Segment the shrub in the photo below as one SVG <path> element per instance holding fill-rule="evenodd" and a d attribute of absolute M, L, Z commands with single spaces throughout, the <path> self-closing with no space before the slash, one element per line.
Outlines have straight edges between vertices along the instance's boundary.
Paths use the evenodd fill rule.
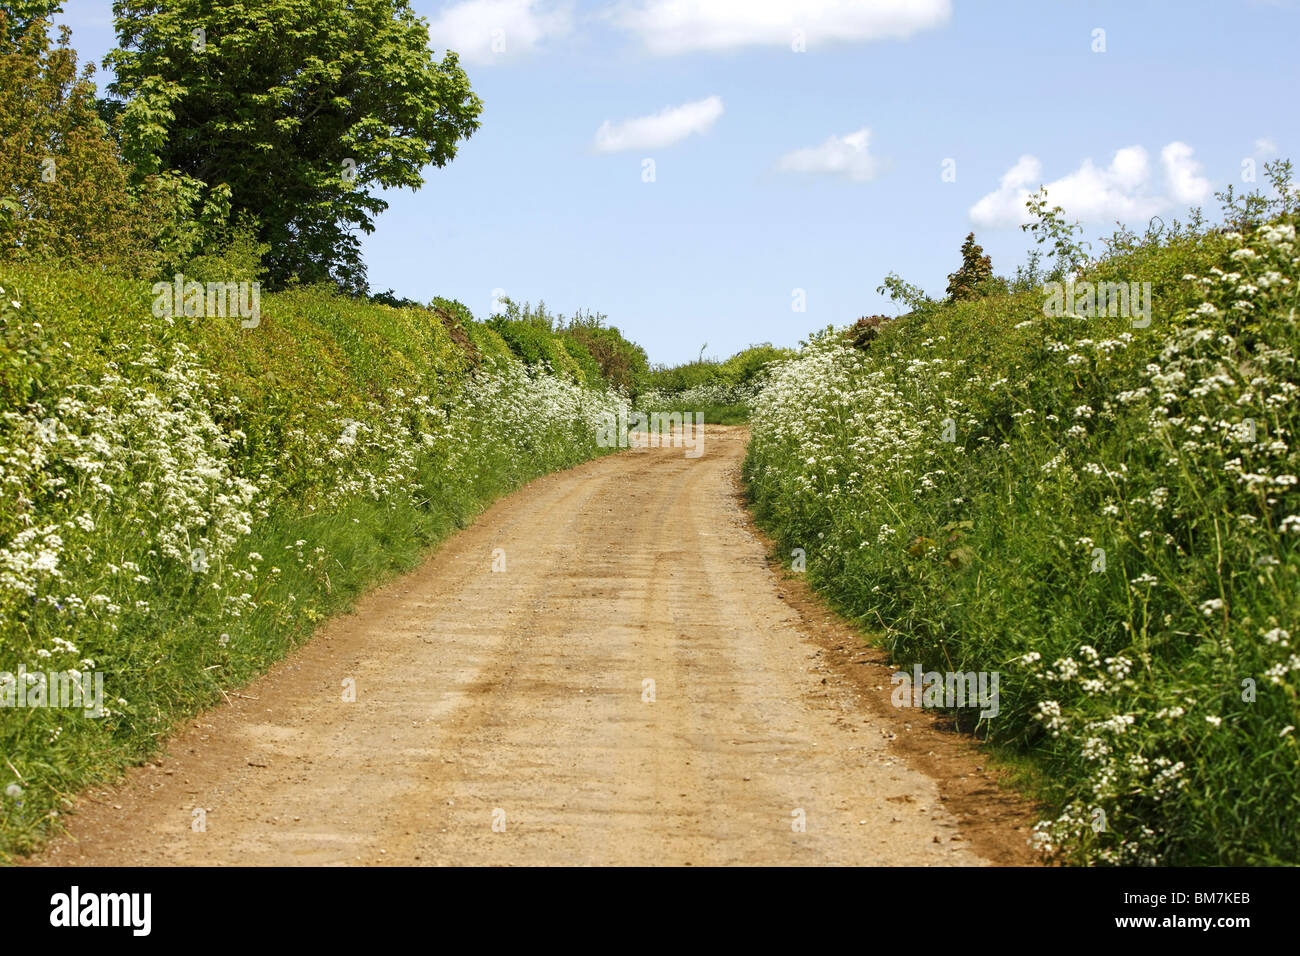
<path fill-rule="evenodd" d="M 866 349 L 877 336 L 882 325 L 891 320 L 891 316 L 881 315 L 873 315 L 859 318 L 845 333 L 846 338 L 856 349 Z"/>
<path fill-rule="evenodd" d="M 747 347 L 723 362 L 703 358 L 674 367 L 659 367 L 645 376 L 645 385 L 637 396 L 637 405 L 645 410 L 670 409 L 698 411 L 704 414 L 706 422 L 720 424 L 738 424 L 747 418 L 749 405 L 761 385 L 770 366 L 789 357 L 792 352 L 765 344 Z"/>
<path fill-rule="evenodd" d="M 973 232 L 966 237 L 961 248 L 962 263 L 959 269 L 948 277 L 947 299 L 949 303 L 988 294 L 997 284 L 994 276 L 990 257 L 984 254 L 982 248 L 976 243 Z"/>
<path fill-rule="evenodd" d="M 614 387 L 630 395 L 637 389 L 649 370 L 648 358 L 643 348 L 624 337 L 617 327 L 605 325 L 605 315 L 579 311 L 559 330 L 562 335 L 580 343 L 592 357 L 600 368 L 601 376 Z"/>
<path fill-rule="evenodd" d="M 78 74 L 75 52 L 68 46 L 70 31 L 62 27 L 57 45 L 52 44 L 44 21 L 37 20 L 15 38 L 7 15 L 0 10 L 0 198 L 8 198 L 10 215 L 0 218 L 0 257 L 12 260 L 64 257 L 96 265 L 135 268 L 142 255 L 149 262 L 156 258 L 132 231 L 133 205 L 126 172 L 109 133 L 96 112 L 93 66 Z"/>

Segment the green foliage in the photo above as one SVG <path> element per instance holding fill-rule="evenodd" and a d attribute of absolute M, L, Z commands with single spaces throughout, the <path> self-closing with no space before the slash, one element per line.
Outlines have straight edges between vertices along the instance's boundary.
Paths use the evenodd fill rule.
<path fill-rule="evenodd" d="M 102 265 L 132 265 L 147 250 L 132 233 L 133 205 L 124 171 L 111 138 L 95 110 L 92 66 L 78 74 L 75 52 L 68 46 L 69 32 L 62 28 L 57 45 L 51 43 L 45 20 L 28 20 L 16 35 L 6 14 L 0 11 L 0 197 L 5 197 L 8 214 L 0 219 L 0 256 L 9 260 L 64 257 Z"/>
<path fill-rule="evenodd" d="M 436 310 L 440 310 L 450 315 L 467 327 L 475 321 L 474 317 L 470 309 L 458 300 L 452 300 L 441 297 L 434 297 L 430 306 Z"/>
<path fill-rule="evenodd" d="M 223 187 L 208 190 L 197 180 L 169 171 L 147 176 L 133 184 L 94 99 L 93 66 L 77 72 L 75 52 L 68 46 L 68 31 L 63 27 L 57 47 L 51 44 L 44 20 L 29 21 L 20 38 L 11 35 L 0 12 L 0 193 L 4 214 L 0 216 L 0 257 L 11 260 L 59 259 L 100 265 L 123 274 L 151 277 L 176 271 L 192 258 L 236 241 L 230 226 L 229 190 Z"/>
<path fill-rule="evenodd" d="M 554 318 L 545 311 L 544 303 L 540 303 L 536 310 L 529 304 L 521 306 L 507 298 L 502 299 L 503 311 L 489 318 L 486 324 L 502 338 L 515 356 L 527 366 L 539 368 L 546 367 L 573 378 L 580 374 L 577 366 L 554 331 Z"/>
<path fill-rule="evenodd" d="M 503 311 L 487 319 L 486 326 L 502 339 L 513 355 L 530 367 L 547 367 L 575 381 L 593 384 L 605 384 L 625 390 L 644 366 L 644 351 L 622 337 L 618 330 L 603 326 L 604 317 L 578 312 L 567 326 L 560 316 L 547 312 L 544 302 L 520 305 L 509 298 L 502 298 Z M 462 304 L 454 303 L 458 307 L 468 312 Z"/>
<path fill-rule="evenodd" d="M 724 361 L 702 358 L 673 367 L 660 366 L 651 371 L 645 382 L 647 388 L 667 393 L 682 392 L 703 386 L 717 385 L 734 388 L 750 386 L 759 378 L 768 365 L 792 356 L 792 350 L 777 348 L 768 343 L 747 347 Z"/>
<path fill-rule="evenodd" d="M 795 354 L 792 349 L 775 347 L 768 342 L 747 347 L 724 361 L 721 366 L 723 378 L 739 386 L 750 386 L 762 377 L 763 373 L 774 363 L 790 358 Z"/>
<path fill-rule="evenodd" d="M 261 323 L 251 330 L 230 319 L 179 316 L 167 323 L 151 316 L 149 283 L 102 270 L 40 263 L 5 266 L 0 275 L 0 476 L 7 490 L 0 500 L 0 671 L 90 669 L 103 673 L 109 713 L 95 720 L 77 710 L 0 708 L 0 795 L 17 783 L 22 801 L 0 796 L 0 858 L 36 847 L 71 794 L 150 754 L 175 724 L 254 676 L 375 582 L 415 565 L 431 545 L 463 525 L 497 496 L 540 474 L 598 455 L 596 423 L 622 406 L 617 394 L 521 367 L 493 331 L 469 319 L 475 338 L 496 360 L 477 366 L 435 309 L 371 304 L 325 284 L 263 295 Z M 259 248 L 244 231 L 230 245 L 191 265 L 197 276 L 209 266 L 225 276 L 256 268 Z"/>
<path fill-rule="evenodd" d="M 49 361 L 48 349 L 43 340 L 30 325 L 19 320 L 20 303 L 15 297 L 20 293 L 11 285 L 0 285 L 0 409 L 24 407 L 35 397 L 47 372 Z"/>
<path fill-rule="evenodd" d="M 372 232 L 374 217 L 388 205 L 373 189 L 420 188 L 425 165 L 443 166 L 455 156 L 458 141 L 476 130 L 481 106 L 453 52 L 436 63 L 428 48 L 427 27 L 404 0 L 263 0 L 253 6 L 237 0 L 116 0 L 114 7 L 119 46 L 107 57 L 117 76 L 109 91 L 120 101 L 122 148 L 138 179 L 172 170 L 194 182 L 229 190 L 230 222 L 251 214 L 260 222 L 258 239 L 271 247 L 266 259 L 268 278 L 279 287 L 294 278 L 306 284 L 330 280 L 346 290 L 364 292 L 367 283 L 355 231 Z"/>
<path fill-rule="evenodd" d="M 606 318 L 602 313 L 577 312 L 559 330 L 566 339 L 579 343 L 599 367 L 601 376 L 613 386 L 628 394 L 634 392 L 649 370 L 648 358 L 643 348 L 624 337 L 618 328 L 606 325 Z"/>
<path fill-rule="evenodd" d="M 1083 231 L 1079 222 L 1069 223 L 1065 220 L 1063 207 L 1049 206 L 1045 187 L 1040 187 L 1039 191 L 1028 198 L 1026 206 L 1032 218 L 1031 222 L 1021 226 L 1022 231 L 1031 232 L 1038 247 L 1048 246 L 1054 258 L 1054 265 L 1047 274 L 1046 279 L 1059 280 L 1079 270 L 1088 260 L 1089 244 L 1075 238 Z M 1037 253 L 1031 261 L 1036 265 L 1038 258 Z"/>
<path fill-rule="evenodd" d="M 692 362 L 673 367 L 658 367 L 645 376 L 643 388 L 637 395 L 638 407 L 648 410 L 674 409 L 699 412 L 705 415 L 705 422 L 719 424 L 737 424 L 746 420 L 753 396 L 760 389 L 771 366 L 792 357 L 794 352 L 765 343 L 746 348 L 724 361 L 700 358 Z"/>
<path fill-rule="evenodd" d="M 1300 392 L 1296 216 L 1291 212 L 1242 232 L 1151 227 L 1146 236 L 1118 235 L 1103 259 L 1085 262 L 1074 230 L 1041 204 L 1038 237 L 1054 252 L 1058 274 L 1080 265 L 1079 280 L 1152 283 L 1150 324 L 1137 315 L 1046 314 L 1044 291 L 999 292 L 883 323 L 866 351 L 849 347 L 842 332 L 815 337 L 798 357 L 778 366 L 755 402 L 745 476 L 760 520 L 788 548 L 803 547 L 811 580 L 880 636 L 902 669 L 1000 672 L 1000 711 L 990 720 L 959 714 L 1006 753 L 1032 756 L 1050 813 L 1034 833 L 1039 847 L 1052 858 L 1082 863 L 1271 864 L 1300 862 L 1296 827 L 1300 666 L 1295 647 L 1300 594 Z"/>
<path fill-rule="evenodd" d="M 195 256 L 204 255 L 206 250 L 223 247 L 235 241 L 236 229 L 244 229 L 255 220 L 246 215 L 240 223 L 231 223 L 230 191 L 224 184 L 209 188 L 202 182 L 192 177 L 169 170 L 144 177 L 133 188 L 138 214 L 147 225 L 142 238 L 152 252 L 157 272 L 167 276 L 180 269 Z"/>
<path fill-rule="evenodd" d="M 269 245 L 256 239 L 257 229 L 255 223 L 246 221 L 228 229 L 218 227 L 212 231 L 225 238 L 208 240 L 201 252 L 184 264 L 181 270 L 187 278 L 202 282 L 217 281 L 224 282 L 261 281 L 265 274 L 264 261 L 269 251 Z"/>
<path fill-rule="evenodd" d="M 1300 191 L 1293 180 L 1293 165 L 1291 161 L 1280 159 L 1264 164 L 1265 176 L 1271 190 L 1271 195 L 1255 189 L 1245 194 L 1237 194 L 1230 183 L 1224 191 L 1214 194 L 1220 200 L 1224 214 L 1225 226 L 1230 229 L 1239 230 L 1253 229 L 1272 219 L 1294 215 L 1300 212 Z"/>
<path fill-rule="evenodd" d="M 434 297 L 430 307 L 450 327 L 461 330 L 467 342 L 466 350 L 474 356 L 476 361 L 490 365 L 509 360 L 515 356 L 502 336 L 487 325 L 476 320 L 469 308 L 457 300 L 450 300 L 443 297 Z"/>
<path fill-rule="evenodd" d="M 422 303 L 407 297 L 400 297 L 396 295 L 393 289 L 389 288 L 383 292 L 370 294 L 366 297 L 373 303 L 387 305 L 400 308 L 413 307 L 420 307 Z"/>
<path fill-rule="evenodd" d="M 879 314 L 860 318 L 846 330 L 845 337 L 855 348 L 866 349 L 878 336 L 881 326 L 892 320 L 890 316 Z"/>
<path fill-rule="evenodd" d="M 568 354 L 579 371 L 578 381 L 594 384 L 603 381 L 602 369 L 583 342 L 576 338 L 562 334 L 558 339 L 560 345 Z"/>
<path fill-rule="evenodd" d="M 881 285 L 876 289 L 877 294 L 886 295 L 891 301 L 901 304 L 907 308 L 909 312 L 919 312 L 931 307 L 936 303 L 928 297 L 920 287 L 907 282 L 895 273 L 891 272 L 882 281 Z"/>
<path fill-rule="evenodd" d="M 5 0 L 0 5 L 0 15 L 7 23 L 7 30 L 0 34 L 0 49 L 16 45 L 25 38 L 29 31 L 35 25 L 39 31 L 44 31 L 51 18 L 56 14 L 62 12 L 62 4 L 57 0 Z"/>
<path fill-rule="evenodd" d="M 990 258 L 976 242 L 972 231 L 965 239 L 961 248 L 962 263 L 959 269 L 948 277 L 947 296 L 946 301 L 950 303 L 989 294 L 997 285 Z"/>
<path fill-rule="evenodd" d="M 510 347 L 502 336 L 487 324 L 472 320 L 465 327 L 471 342 L 484 361 L 489 363 L 504 361 L 515 357 Z"/>

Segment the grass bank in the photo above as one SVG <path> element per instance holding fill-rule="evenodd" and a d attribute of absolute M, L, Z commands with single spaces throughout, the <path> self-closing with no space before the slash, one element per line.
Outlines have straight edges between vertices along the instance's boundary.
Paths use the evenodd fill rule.
<path fill-rule="evenodd" d="M 988 720 L 964 709 L 969 725 L 1007 752 L 1031 757 L 1054 811 L 1036 830 L 1037 845 L 1051 858 L 1078 863 L 1275 864 L 1300 862 L 1297 618 L 1300 601 L 1300 390 L 1299 257 L 1294 214 L 1238 231 L 1210 231 L 1124 245 L 1076 278 L 1151 285 L 1150 316 L 1051 307 L 1049 290 L 1006 292 L 919 309 L 860 339 L 830 329 L 775 369 L 754 402 L 751 444 L 744 472 L 758 519 L 788 553 L 803 548 L 812 582 L 883 638 L 902 670 L 1000 673 L 1000 709 Z"/>
<path fill-rule="evenodd" d="M 257 674 L 377 581 L 415 565 L 429 548 L 498 497 L 536 476 L 594 457 L 599 416 L 623 404 L 622 394 L 576 360 L 560 371 L 523 363 L 500 332 L 453 310 L 377 305 L 315 287 L 262 296 L 258 326 L 246 329 L 238 318 L 154 317 L 149 284 L 89 267 L 6 266 L 0 280 L 0 607 L 0 699 L 39 699 L 42 673 L 103 676 L 103 716 L 87 716 L 82 707 L 0 706 L 0 857 L 32 850 L 67 809 L 73 793 L 150 754 L 176 723 Z M 548 332 L 529 339 L 555 353 Z"/>

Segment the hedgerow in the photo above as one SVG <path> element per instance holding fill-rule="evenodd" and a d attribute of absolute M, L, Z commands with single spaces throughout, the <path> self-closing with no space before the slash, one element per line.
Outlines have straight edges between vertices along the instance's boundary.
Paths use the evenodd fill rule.
<path fill-rule="evenodd" d="M 1300 405 L 1297 218 L 1292 199 L 1273 218 L 1155 239 L 1119 236 L 1110 255 L 1085 265 L 1077 281 L 1152 282 L 1150 316 L 1047 312 L 1048 290 L 1006 292 L 924 308 L 880 326 L 858 349 L 835 329 L 813 337 L 795 359 L 775 366 L 752 406 L 752 441 L 743 471 L 760 520 L 789 550 L 804 548 L 811 580 L 880 637 L 902 670 L 1000 673 L 1000 709 L 986 720 L 968 711 L 958 716 L 1005 752 L 1029 754 L 1049 813 L 1035 830 L 1034 841 L 1052 859 L 1119 864 L 1300 863 L 1300 797 L 1298 607 L 1300 600 Z"/>
<path fill-rule="evenodd" d="M 490 348 L 491 331 L 469 319 L 478 359 L 459 346 L 434 310 L 373 305 L 323 286 L 264 295 L 259 325 L 246 329 L 237 318 L 153 317 L 147 282 L 96 270 L 29 264 L 0 273 L 0 673 L 95 672 L 104 677 L 105 714 L 95 718 L 78 709 L 0 707 L 0 854 L 29 850 L 43 838 L 76 791 L 149 754 L 175 723 L 261 671 L 364 589 L 418 561 L 430 545 L 470 520 L 489 501 L 540 474 L 596 456 L 599 415 L 617 412 L 625 399 L 601 380 L 584 385 Z"/>

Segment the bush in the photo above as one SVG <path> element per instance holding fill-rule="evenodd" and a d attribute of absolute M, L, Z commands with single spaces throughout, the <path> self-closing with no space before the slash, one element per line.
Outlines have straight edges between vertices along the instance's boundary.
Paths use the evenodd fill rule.
<path fill-rule="evenodd" d="M 232 228 L 224 240 L 210 240 L 202 252 L 183 265 L 182 271 L 187 278 L 202 282 L 217 281 L 221 282 L 262 281 L 265 276 L 264 260 L 269 246 L 256 240 L 256 223 L 246 222 Z"/>
<path fill-rule="evenodd" d="M 984 254 L 983 249 L 976 243 L 973 232 L 966 237 L 961 248 L 962 263 L 958 271 L 948 276 L 947 299 L 949 303 L 989 294 L 998 284 L 994 276 L 990 257 Z"/>
<path fill-rule="evenodd" d="M 634 393 L 643 381 L 649 370 L 648 359 L 644 349 L 624 337 L 616 327 L 605 325 L 605 315 L 579 311 L 558 331 L 565 337 L 581 344 L 597 363 L 602 377 L 614 387 L 628 394 Z"/>
<path fill-rule="evenodd" d="M 486 324 L 501 337 L 514 355 L 527 366 L 549 369 L 574 381 L 585 381 L 583 365 L 566 344 L 566 337 L 559 333 L 555 317 L 546 312 L 544 302 L 535 308 L 527 304 L 521 307 L 509 299 L 504 299 L 505 312 L 490 317 Z M 593 358 L 588 364 L 599 378 L 599 370 Z M 592 359 L 588 351 L 585 358 Z M 578 353 L 585 352 L 585 346 Z"/>
<path fill-rule="evenodd" d="M 882 314 L 860 317 L 855 323 L 846 330 L 845 337 L 855 348 L 866 349 L 878 335 L 882 325 L 890 321 L 892 317 Z"/>
<path fill-rule="evenodd" d="M 57 45 L 51 43 L 45 21 L 37 21 L 15 38 L 7 15 L 0 10 L 0 199 L 8 199 L 8 214 L 0 217 L 0 259 L 21 260 L 61 257 L 98 265 L 135 269 L 143 256 L 146 266 L 156 258 L 132 231 L 133 205 L 126 172 L 109 133 L 96 112 L 93 66 L 78 74 L 75 52 L 68 46 L 70 31 L 62 27 Z"/>

